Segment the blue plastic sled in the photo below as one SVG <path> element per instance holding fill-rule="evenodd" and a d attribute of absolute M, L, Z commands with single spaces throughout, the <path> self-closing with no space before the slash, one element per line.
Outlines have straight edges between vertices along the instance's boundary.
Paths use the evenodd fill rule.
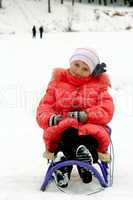
<path fill-rule="evenodd" d="M 45 191 L 47 186 L 48 186 L 49 182 L 53 179 L 53 177 L 52 175 L 54 171 L 62 167 L 72 165 L 76 165 L 84 168 L 87 169 L 92 172 L 92 173 L 98 180 L 101 186 L 104 188 L 111 186 L 113 183 L 113 164 L 114 166 L 113 147 L 112 142 L 111 142 L 109 150 L 112 158 L 111 163 L 108 164 L 104 162 L 99 160 L 97 164 L 99 166 L 98 169 L 92 165 L 85 161 L 73 160 L 62 161 L 60 162 L 55 163 L 51 162 L 46 173 L 44 180 L 40 189 L 41 191 Z M 111 128 L 107 127 L 109 128 L 109 134 L 111 134 Z"/>

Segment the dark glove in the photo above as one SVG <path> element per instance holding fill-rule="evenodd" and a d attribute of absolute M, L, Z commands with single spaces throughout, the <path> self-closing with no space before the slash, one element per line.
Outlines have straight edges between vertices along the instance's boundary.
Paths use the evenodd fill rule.
<path fill-rule="evenodd" d="M 104 63 L 100 63 L 102 64 L 97 64 L 97 65 L 92 73 L 92 76 L 97 76 L 107 71 L 106 70 L 105 67 L 106 69 L 106 64 Z"/>
<path fill-rule="evenodd" d="M 51 116 L 49 120 L 49 126 L 53 126 L 58 124 L 63 118 L 61 115 L 57 115 L 55 114 Z"/>
<path fill-rule="evenodd" d="M 87 119 L 88 117 L 86 112 L 84 111 L 71 111 L 73 112 L 68 112 L 68 117 L 74 118 L 78 120 L 76 121 L 83 122 L 87 121 Z"/>

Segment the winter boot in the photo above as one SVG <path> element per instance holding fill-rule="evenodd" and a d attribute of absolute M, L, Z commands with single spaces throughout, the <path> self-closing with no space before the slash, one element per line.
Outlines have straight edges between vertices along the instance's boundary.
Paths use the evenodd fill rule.
<path fill-rule="evenodd" d="M 78 147 L 76 151 L 76 158 L 80 160 L 87 160 L 91 165 L 93 163 L 93 159 L 92 155 L 85 145 L 82 145 L 78 146 Z"/>
<path fill-rule="evenodd" d="M 82 183 L 90 183 L 92 180 L 92 175 L 90 171 L 84 168 L 80 168 L 82 167 L 77 166 L 78 172 L 82 181 L 84 182 Z"/>
<path fill-rule="evenodd" d="M 70 179 L 72 168 L 72 166 L 67 166 L 63 167 L 55 171 L 53 174 L 54 179 L 58 187 L 64 188 L 68 186 L 68 183 Z M 58 152 L 54 160 L 54 163 L 59 162 L 65 160 L 66 160 L 66 158 L 63 153 L 64 152 L 59 151 L 61 152 Z"/>
<path fill-rule="evenodd" d="M 77 149 L 76 154 L 76 158 L 79 160 L 84 160 L 88 162 L 90 163 L 88 164 L 92 164 L 93 162 L 93 158 L 90 152 L 85 145 L 80 145 Z M 80 177 L 84 183 L 90 183 L 92 180 L 92 175 L 90 171 L 84 168 L 77 166 L 78 172 L 80 176 Z"/>

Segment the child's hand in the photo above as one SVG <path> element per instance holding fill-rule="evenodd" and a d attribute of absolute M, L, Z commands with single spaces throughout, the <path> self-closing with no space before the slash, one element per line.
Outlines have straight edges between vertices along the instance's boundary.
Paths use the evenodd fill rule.
<path fill-rule="evenodd" d="M 87 113 L 84 111 L 71 111 L 73 112 L 68 112 L 68 117 L 74 118 L 77 119 L 78 122 L 86 122 L 88 117 Z"/>
<path fill-rule="evenodd" d="M 71 127 L 78 128 L 78 121 L 76 119 L 68 117 L 66 117 L 66 118 L 62 120 L 59 124 L 59 127 L 64 131 L 66 129 Z"/>
<path fill-rule="evenodd" d="M 51 116 L 49 120 L 49 126 L 53 126 L 58 124 L 62 119 L 63 121 L 63 117 L 61 115 L 57 115 L 55 114 Z"/>

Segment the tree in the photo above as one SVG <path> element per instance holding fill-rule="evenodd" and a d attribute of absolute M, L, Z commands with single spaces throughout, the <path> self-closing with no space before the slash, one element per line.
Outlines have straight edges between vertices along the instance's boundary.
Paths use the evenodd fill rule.
<path fill-rule="evenodd" d="M 128 0 L 130 8 L 131 7 L 133 7 L 133 0 Z"/>
<path fill-rule="evenodd" d="M 61 0 L 61 4 L 65 3 L 63 2 L 65 1 Z"/>
<path fill-rule="evenodd" d="M 2 8 L 2 0 L 0 0 L 0 8 Z"/>
<path fill-rule="evenodd" d="M 74 6 L 74 1 L 76 0 L 72 0 L 72 6 Z"/>
<path fill-rule="evenodd" d="M 51 13 L 51 5 L 50 2 L 51 4 L 50 0 L 48 0 L 48 12 Z"/>

